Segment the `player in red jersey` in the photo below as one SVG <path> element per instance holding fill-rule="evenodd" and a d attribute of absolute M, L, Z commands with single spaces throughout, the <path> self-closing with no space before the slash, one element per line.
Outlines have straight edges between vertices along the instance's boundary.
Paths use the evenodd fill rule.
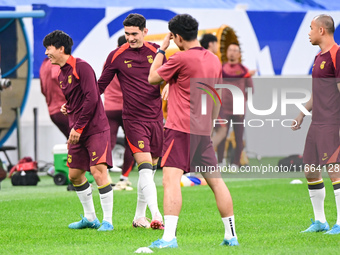
<path fill-rule="evenodd" d="M 216 129 L 216 133 L 212 139 L 214 147 L 217 147 L 218 163 L 221 163 L 224 155 L 226 138 L 227 138 L 231 120 L 235 123 L 233 127 L 235 135 L 235 139 L 236 145 L 235 152 L 231 166 L 232 168 L 236 169 L 240 167 L 240 160 L 242 151 L 244 147 L 243 142 L 244 124 L 243 126 L 245 115 L 233 115 L 233 98 L 231 92 L 228 90 L 222 90 L 222 104 L 219 115 L 219 119 L 223 119 L 229 122 L 225 125 L 220 126 Z M 247 88 L 253 88 L 253 83 L 251 77 L 256 71 L 249 71 L 245 66 L 240 63 L 241 57 L 241 53 L 240 46 L 236 43 L 232 43 L 228 47 L 227 52 L 226 52 L 228 61 L 222 66 L 222 75 L 224 79 L 224 83 L 235 85 L 243 92 L 246 105 L 247 93 Z"/>
<path fill-rule="evenodd" d="M 150 68 L 156 54 L 156 51 L 159 46 L 156 44 L 144 41 L 144 37 L 148 31 L 145 18 L 139 14 L 129 14 L 123 23 L 127 42 L 120 47 L 109 54 L 105 63 L 103 72 L 98 82 L 101 92 L 103 92 L 116 74 L 120 83 L 123 96 L 123 111 L 122 115 L 126 138 L 138 165 L 139 174 L 139 178 L 137 186 L 137 204 L 135 216 L 133 222 L 133 227 L 141 227 L 158 229 L 163 228 L 163 223 L 162 216 L 158 208 L 156 185 L 153 178 L 157 167 L 158 158 L 162 155 L 163 133 L 163 118 L 160 91 L 160 86 L 151 86 L 148 82 L 148 76 Z M 150 224 L 145 216 L 145 212 L 148 205 L 152 215 L 152 220 Z"/>
<path fill-rule="evenodd" d="M 163 237 L 150 245 L 151 248 L 178 248 L 176 234 L 178 218 L 182 204 L 181 188 L 180 183 L 183 173 L 188 172 L 195 166 L 217 167 L 217 162 L 211 140 L 212 119 L 217 117 L 219 105 L 214 107 L 211 99 L 206 111 L 214 113 L 205 115 L 201 114 L 201 94 L 197 93 L 198 89 L 192 90 L 196 83 L 204 86 L 205 82 L 214 81 L 213 86 L 222 76 L 222 70 L 220 62 L 217 56 L 201 47 L 197 39 L 198 27 L 197 21 L 188 14 L 177 15 L 169 21 L 170 33 L 166 36 L 150 69 L 149 80 L 150 84 L 157 84 L 163 80 L 169 82 L 168 115 L 164 131 L 165 140 L 163 149 L 164 155 L 162 159 L 164 194 L 164 211 L 165 227 Z M 238 245 L 234 221 L 232 199 L 228 189 L 219 173 L 202 173 L 214 193 L 217 205 L 225 226 L 225 236 L 222 244 L 231 246 Z M 166 50 L 172 38 L 181 51 L 176 53 L 169 58 L 168 62 L 162 65 Z"/>
<path fill-rule="evenodd" d="M 42 93 L 45 97 L 48 108 L 49 114 L 52 121 L 64 135 L 67 139 L 69 134 L 69 129 L 68 118 L 63 115 L 60 111 L 61 106 L 66 103 L 66 99 L 61 90 L 59 85 L 58 76 L 60 69 L 59 65 L 52 65 L 49 59 L 45 58 L 40 68 L 39 74 L 41 89 Z"/>
<path fill-rule="evenodd" d="M 312 111 L 312 121 L 307 135 L 303 157 L 303 161 L 305 164 L 305 175 L 307 179 L 309 193 L 314 212 L 315 220 L 305 232 L 318 232 L 327 231 L 326 234 L 340 234 L 340 168 L 340 140 L 339 136 L 340 122 L 340 54 L 339 46 L 334 42 L 334 22 L 331 16 L 322 14 L 316 17 L 312 21 L 310 27 L 309 38 L 312 45 L 318 45 L 322 51 L 315 58 L 312 73 L 312 96 L 305 106 L 308 111 Z M 324 209 L 325 189 L 322 177 L 322 169 L 324 165 L 332 182 L 335 196 L 337 211 L 337 221 L 330 231 L 329 226 L 326 220 Z M 305 114 L 301 112 L 292 124 L 292 130 L 299 130 Z"/>
<path fill-rule="evenodd" d="M 84 212 L 84 216 L 81 221 L 69 224 L 69 228 L 74 229 L 91 228 L 95 228 L 99 231 L 108 231 L 113 230 L 112 221 L 113 199 L 113 192 L 107 174 L 107 167 L 112 165 L 110 141 L 110 129 L 101 99 L 94 71 L 88 63 L 81 59 L 72 57 L 71 52 L 73 42 L 72 38 L 63 31 L 57 30 L 45 36 L 43 44 L 46 49 L 45 53 L 48 57 L 53 65 L 60 65 L 60 73 L 58 78 L 61 89 L 67 101 L 65 107 L 67 111 L 68 118 L 71 131 L 68 140 L 68 153 L 67 164 L 69 168 L 69 177 L 83 206 Z M 101 204 L 103 211 L 103 220 L 101 225 L 96 216 L 92 196 L 92 189 L 88 181 L 85 176 L 85 172 L 90 170 L 98 186 Z"/>
<path fill-rule="evenodd" d="M 109 123 L 110 127 L 111 141 L 111 148 L 113 149 L 116 144 L 117 138 L 117 132 L 120 125 L 124 130 L 122 115 L 123 102 L 122 93 L 119 81 L 116 75 L 106 89 L 104 93 L 104 107 Z M 130 149 L 129 146 L 125 146 L 124 159 L 120 181 L 115 185 L 114 190 L 123 190 L 127 188 L 127 186 L 131 186 L 131 182 L 127 179 L 132 169 L 135 162 Z M 118 47 L 122 46 L 123 44 L 127 42 L 124 35 L 118 38 Z"/>

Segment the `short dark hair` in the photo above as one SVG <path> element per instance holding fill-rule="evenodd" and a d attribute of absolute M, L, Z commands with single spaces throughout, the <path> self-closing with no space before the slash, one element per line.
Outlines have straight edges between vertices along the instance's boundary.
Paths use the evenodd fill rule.
<path fill-rule="evenodd" d="M 52 45 L 53 46 L 58 49 L 62 46 L 64 46 L 64 53 L 68 55 L 70 55 L 72 50 L 73 42 L 72 38 L 67 34 L 64 32 L 60 30 L 56 30 L 45 36 L 45 37 L 43 40 L 43 44 L 45 48 Z"/>
<path fill-rule="evenodd" d="M 197 20 L 192 17 L 191 15 L 187 14 L 179 14 L 172 18 L 169 22 L 168 27 L 171 32 L 176 36 L 177 34 L 181 36 L 185 41 L 192 41 L 196 39 L 197 39 L 198 28 L 198 24 Z"/>
<path fill-rule="evenodd" d="M 217 42 L 217 37 L 214 35 L 210 33 L 206 34 L 204 34 L 201 39 L 200 42 L 201 46 L 206 49 L 208 49 L 210 41 L 211 42 Z"/>
<path fill-rule="evenodd" d="M 125 35 L 123 35 L 119 37 L 118 40 L 118 45 L 119 47 L 126 43 L 127 41 L 125 37 Z"/>
<path fill-rule="evenodd" d="M 328 34 L 334 34 L 335 30 L 334 22 L 333 18 L 330 15 L 322 14 L 320 15 L 319 15 L 314 18 L 319 24 L 325 28 Z"/>
<path fill-rule="evenodd" d="M 123 22 L 123 25 L 126 26 L 135 26 L 139 27 L 139 28 L 142 32 L 143 30 L 146 26 L 146 20 L 144 16 L 140 14 L 132 13 L 127 16 Z"/>

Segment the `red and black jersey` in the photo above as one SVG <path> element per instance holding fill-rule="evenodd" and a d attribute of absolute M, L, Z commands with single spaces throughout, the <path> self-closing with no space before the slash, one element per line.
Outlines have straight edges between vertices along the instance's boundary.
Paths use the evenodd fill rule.
<path fill-rule="evenodd" d="M 68 59 L 66 64 L 60 69 L 59 80 L 60 86 L 67 101 L 66 105 L 69 121 L 70 129 L 74 128 L 78 132 L 82 133 L 82 137 L 102 132 L 110 129 L 101 98 L 95 75 L 95 73 L 92 68 L 88 63 L 81 59 L 70 56 Z"/>
<path fill-rule="evenodd" d="M 145 42 L 143 46 L 139 48 L 130 48 L 129 44 L 126 43 L 109 54 L 106 61 L 103 72 L 98 82 L 101 94 L 103 92 L 116 74 L 120 83 L 123 96 L 123 119 L 146 121 L 162 121 L 163 119 L 161 98 L 159 85 L 152 85 L 148 83 L 148 76 L 151 65 L 156 54 L 156 50 L 159 46 L 153 43 Z"/>
<path fill-rule="evenodd" d="M 338 45 L 334 45 L 331 50 L 325 53 L 321 54 L 319 53 L 315 58 L 312 73 L 313 83 L 312 89 L 313 93 L 312 116 L 312 124 L 323 124 L 340 125 L 340 93 L 336 84 L 340 83 L 340 51 Z"/>

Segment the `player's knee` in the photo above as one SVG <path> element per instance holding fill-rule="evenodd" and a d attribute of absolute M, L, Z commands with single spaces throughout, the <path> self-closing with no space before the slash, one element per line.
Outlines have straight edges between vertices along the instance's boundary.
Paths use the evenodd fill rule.
<path fill-rule="evenodd" d="M 91 166 L 90 169 L 91 173 L 93 176 L 95 180 L 101 179 L 102 178 L 107 177 L 108 173 L 107 172 L 107 165 L 105 164 L 99 164 L 97 165 Z"/>
<path fill-rule="evenodd" d="M 80 176 L 74 175 L 76 174 L 69 173 L 68 177 L 71 183 L 74 184 L 78 184 L 81 180 Z"/>
<path fill-rule="evenodd" d="M 167 174 L 167 172 L 163 172 L 163 177 L 162 182 L 164 187 L 167 187 L 165 186 L 171 185 L 171 182 L 172 184 L 174 178 L 171 178 L 171 175 Z"/>
<path fill-rule="evenodd" d="M 163 184 L 164 189 L 166 189 L 172 186 L 172 182 L 171 178 L 169 178 L 165 176 L 163 176 L 162 184 Z"/>

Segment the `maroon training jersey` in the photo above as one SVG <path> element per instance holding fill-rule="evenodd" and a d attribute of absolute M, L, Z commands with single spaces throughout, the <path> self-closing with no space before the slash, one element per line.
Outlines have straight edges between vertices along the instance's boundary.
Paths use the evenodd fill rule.
<path fill-rule="evenodd" d="M 122 118 L 125 119 L 145 121 L 163 121 L 161 96 L 160 95 L 160 85 L 152 85 L 148 83 L 149 70 L 155 56 L 158 45 L 153 43 L 145 42 L 141 48 L 130 48 L 129 44 L 126 43 L 109 54 L 105 64 L 103 72 L 98 82 L 101 94 L 103 92 L 116 74 L 120 83 L 123 96 L 123 109 Z"/>
<path fill-rule="evenodd" d="M 82 133 L 82 137 L 102 132 L 110 129 L 108 122 L 100 96 L 95 74 L 92 68 L 88 63 L 81 59 L 70 56 L 65 65 L 61 69 L 59 77 L 60 86 L 64 94 L 67 101 L 66 105 L 69 121 L 70 129 L 74 128 L 77 132 Z"/>
<path fill-rule="evenodd" d="M 340 93 L 337 86 L 337 83 L 340 83 L 340 51 L 337 45 L 334 45 L 331 50 L 323 54 L 318 54 L 315 58 L 312 73 L 312 90 L 313 94 L 312 115 L 312 124 L 323 124 L 340 125 Z"/>
<path fill-rule="evenodd" d="M 247 92 L 247 88 L 249 87 L 253 88 L 253 82 L 248 70 L 245 66 L 240 63 L 234 64 L 229 63 L 225 63 L 222 67 L 222 71 L 223 83 L 237 86 L 244 94 L 244 109 L 246 113 Z M 223 116 L 227 114 L 228 115 L 233 115 L 233 97 L 231 92 L 227 89 L 222 89 L 222 104 L 220 110 Z M 254 88 L 253 91 L 254 93 Z"/>

